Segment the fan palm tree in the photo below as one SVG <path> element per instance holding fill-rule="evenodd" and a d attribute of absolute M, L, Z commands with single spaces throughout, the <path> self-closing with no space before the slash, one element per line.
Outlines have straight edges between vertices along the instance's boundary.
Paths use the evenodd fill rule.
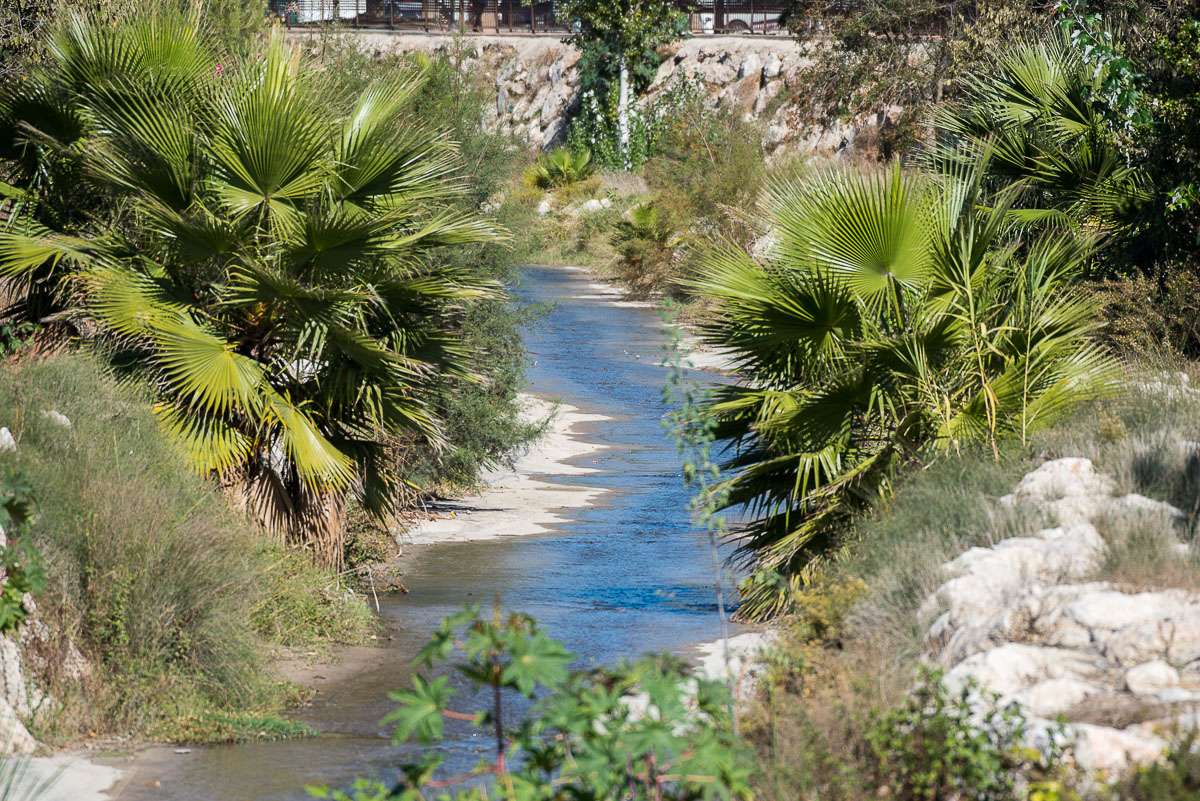
<path fill-rule="evenodd" d="M 1096 326 L 1094 305 L 1070 287 L 1096 240 L 1056 229 L 1033 233 L 1014 226 L 1009 212 L 1020 187 L 985 199 L 982 186 L 989 166 L 985 159 L 973 168 L 906 177 L 898 168 L 866 176 L 840 170 L 811 181 L 775 186 L 764 205 L 776 242 L 763 262 L 734 249 L 712 253 L 694 288 L 715 302 L 715 312 L 700 328 L 707 343 L 735 352 L 740 383 L 718 390 L 704 408 L 717 443 L 725 447 L 724 479 L 715 496 L 718 509 L 741 509 L 747 522 L 736 532 L 741 554 L 759 573 L 746 586 L 742 614 L 762 619 L 784 609 L 787 593 L 765 575 L 801 582 L 813 561 L 833 552 L 850 516 L 886 492 L 897 466 L 941 450 L 981 446 L 997 450 L 1004 437 L 1020 438 L 1059 417 L 1075 403 L 1111 391 L 1117 376 L 1115 364 L 1088 337 Z"/>
<path fill-rule="evenodd" d="M 970 165 L 987 149 L 989 176 L 999 186 L 1020 182 L 1026 189 L 1014 212 L 1029 222 L 1070 219 L 1107 232 L 1136 223 L 1149 197 L 1143 172 L 1128 163 L 1106 121 L 1092 99 L 1105 80 L 1105 73 L 1086 64 L 1077 51 L 1056 37 L 1007 48 L 988 68 L 965 81 L 962 99 L 939 108 L 933 122 L 938 141 L 930 160 Z"/>
<path fill-rule="evenodd" d="M 340 565 L 345 498 L 354 490 L 370 511 L 387 512 L 399 479 L 387 461 L 385 441 L 396 432 L 411 432 L 437 445 L 442 431 L 426 401 L 429 384 L 441 374 L 467 375 L 468 356 L 453 328 L 464 304 L 500 290 L 471 272 L 438 265 L 437 247 L 498 239 L 502 232 L 483 220 L 449 210 L 464 189 L 457 179 L 458 154 L 447 138 L 412 121 L 405 108 L 422 78 L 416 72 L 368 87 L 342 114 L 332 114 L 318 83 L 277 31 L 258 60 L 236 66 L 217 63 L 193 18 L 163 16 L 127 20 L 115 29 L 73 16 L 53 44 L 54 67 L 4 100 L 5 110 L 22 109 L 9 148 L 70 154 L 95 190 L 112 198 L 115 212 L 68 235 L 27 214 L 0 234 L 0 277 L 68 279 L 66 287 L 81 312 L 99 324 L 112 363 L 150 382 L 162 420 L 183 442 L 196 467 L 238 486 L 263 522 L 298 538 L 332 568 Z"/>

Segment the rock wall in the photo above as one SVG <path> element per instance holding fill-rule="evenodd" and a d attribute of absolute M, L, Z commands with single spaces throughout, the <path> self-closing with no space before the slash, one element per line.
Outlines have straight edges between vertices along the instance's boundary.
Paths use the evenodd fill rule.
<path fill-rule="evenodd" d="M 1059 524 L 1034 536 L 1005 539 L 988 548 L 972 548 L 941 567 L 947 579 L 925 602 L 920 614 L 933 619 L 925 640 L 925 658 L 946 670 L 944 681 L 959 690 L 973 680 L 999 698 L 978 697 L 979 704 L 1020 705 L 1038 737 L 1058 736 L 1053 720 L 1062 714 L 1070 721 L 1062 733 L 1073 744 L 1076 763 L 1086 774 L 1114 776 L 1133 765 L 1159 759 L 1168 745 L 1166 734 L 1176 723 L 1186 728 L 1200 721 L 1200 594 L 1174 589 L 1140 593 L 1094 579 L 1107 548 L 1094 523 L 1103 518 L 1110 522 L 1140 517 L 1168 527 L 1183 517 L 1177 508 L 1137 495 L 1113 496 L 1113 481 L 1095 472 L 1089 459 L 1075 458 L 1051 461 L 1025 476 L 1003 504 L 1032 504 Z M 1187 558 L 1187 546 L 1179 543 L 1180 558 Z"/>
<path fill-rule="evenodd" d="M 796 42 L 784 37 L 706 36 L 684 40 L 661 50 L 664 60 L 646 96 L 651 104 L 679 75 L 700 80 L 712 104 L 731 107 L 747 118 L 763 121 L 763 143 L 769 154 L 792 152 L 831 156 L 852 155 L 871 139 L 863 134 L 895 122 L 901 110 L 895 106 L 849 121 L 825 117 L 806 105 L 802 70 L 809 63 Z M 481 77 L 494 93 L 486 111 L 489 125 L 496 131 L 515 136 L 531 146 L 546 149 L 563 142 L 569 110 L 579 101 L 578 51 L 552 36 L 472 36 L 461 40 L 446 36 L 365 31 L 341 35 L 357 38 L 359 46 L 370 52 L 439 52 L 461 59 L 466 70 Z M 295 33 L 292 37 L 304 43 L 309 34 Z"/>

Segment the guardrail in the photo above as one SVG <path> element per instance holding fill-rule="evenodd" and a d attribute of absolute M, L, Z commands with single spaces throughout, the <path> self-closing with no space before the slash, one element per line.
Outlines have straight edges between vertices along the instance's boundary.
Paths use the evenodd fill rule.
<path fill-rule="evenodd" d="M 268 0 L 268 12 L 290 27 L 339 23 L 346 26 L 433 33 L 450 32 L 501 34 L 563 34 L 571 32 L 575 26 L 560 11 L 560 4 L 550 0 L 418 0 Z M 695 34 L 786 34 L 779 21 L 784 5 L 778 0 L 701 0 L 697 2 L 677 2 L 678 9 L 687 14 L 691 32 Z"/>

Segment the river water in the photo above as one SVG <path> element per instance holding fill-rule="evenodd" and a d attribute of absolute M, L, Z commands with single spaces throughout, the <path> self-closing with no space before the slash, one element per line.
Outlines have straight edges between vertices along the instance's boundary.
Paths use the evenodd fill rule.
<path fill-rule="evenodd" d="M 413 757 L 416 746 L 395 747 L 378 721 L 394 707 L 385 694 L 409 683 L 411 658 L 441 619 L 465 602 L 491 603 L 497 594 L 506 608 L 530 613 L 580 657 L 579 665 L 610 664 L 651 651 L 670 651 L 687 656 L 696 644 L 720 637 L 711 555 L 690 523 L 677 448 L 663 436 L 661 391 L 668 375 L 662 361 L 663 327 L 655 310 L 603 299 L 585 273 L 556 268 L 529 268 L 520 291 L 530 300 L 552 302 L 554 308 L 526 338 L 533 360 L 528 392 L 612 418 L 586 427 L 587 437 L 608 447 L 582 458 L 598 472 L 548 479 L 605 489 L 594 505 L 579 509 L 571 521 L 546 534 L 432 546 L 421 551 L 405 580 L 410 594 L 381 598 L 381 615 L 393 635 L 384 657 L 348 679 L 325 688 L 298 718 L 327 736 L 312 739 L 205 748 L 153 760 L 136 770 L 118 801 L 297 801 L 308 798 L 305 784 L 346 785 L 359 775 L 395 779 L 395 765 Z M 446 756 L 446 771 L 466 770 L 488 754 L 490 740 L 464 724 L 452 724 L 439 750 Z M 470 696 L 458 699 L 463 710 L 477 709 Z"/>

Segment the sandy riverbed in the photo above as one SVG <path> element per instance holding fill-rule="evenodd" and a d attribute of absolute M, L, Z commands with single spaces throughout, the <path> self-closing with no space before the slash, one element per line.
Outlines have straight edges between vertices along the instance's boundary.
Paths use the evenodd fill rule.
<path fill-rule="evenodd" d="M 593 503 L 602 490 L 543 480 L 537 477 L 549 475 L 564 477 L 595 472 L 593 468 L 576 462 L 602 449 L 602 445 L 586 440 L 579 429 L 583 425 L 608 420 L 604 415 L 587 414 L 570 405 L 553 403 L 530 395 L 522 395 L 523 415 L 531 420 L 551 419 L 547 430 L 512 466 L 493 470 L 483 478 L 484 489 L 478 494 L 462 499 L 437 503 L 430 507 L 436 517 L 418 523 L 401 535 L 400 542 L 407 546 L 423 546 L 447 542 L 459 542 L 543 533 L 570 519 L 572 511 Z"/>

